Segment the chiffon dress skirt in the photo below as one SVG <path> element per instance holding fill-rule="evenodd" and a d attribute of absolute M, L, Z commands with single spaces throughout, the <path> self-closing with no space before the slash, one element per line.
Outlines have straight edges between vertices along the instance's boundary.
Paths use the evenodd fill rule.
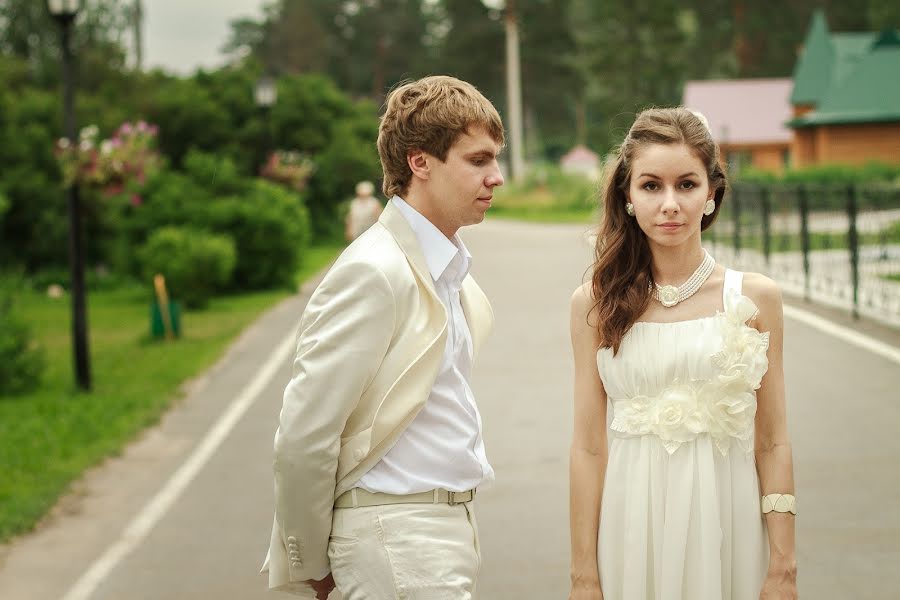
<path fill-rule="evenodd" d="M 768 336 L 746 324 L 758 311 L 752 300 L 741 294 L 742 273 L 728 270 L 725 277 L 724 311 L 705 318 L 671 323 L 638 322 L 627 332 L 615 357 L 609 347 L 598 350 L 598 368 L 612 408 L 609 455 L 601 508 L 598 549 L 601 586 L 605 600 L 758 600 L 768 564 L 768 541 L 761 508 L 753 445 L 756 392 L 767 369 Z"/>

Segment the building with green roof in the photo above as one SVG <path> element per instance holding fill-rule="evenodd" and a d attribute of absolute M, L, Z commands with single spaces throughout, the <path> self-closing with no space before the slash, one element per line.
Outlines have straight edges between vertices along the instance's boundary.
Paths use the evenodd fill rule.
<path fill-rule="evenodd" d="M 795 166 L 826 163 L 858 164 L 873 161 L 900 163 L 900 34 L 895 30 L 886 30 L 879 33 L 830 33 L 823 12 L 817 11 L 814 15 L 804 43 L 804 48 L 794 70 L 794 85 L 791 96 L 795 117 L 787 123 L 794 130 L 793 159 Z"/>

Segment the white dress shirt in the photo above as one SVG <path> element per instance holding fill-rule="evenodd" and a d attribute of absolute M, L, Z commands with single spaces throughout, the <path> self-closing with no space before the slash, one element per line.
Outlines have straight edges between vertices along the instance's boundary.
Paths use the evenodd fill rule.
<path fill-rule="evenodd" d="M 448 314 L 448 328 L 444 354 L 438 374 L 425 405 L 383 458 L 358 481 L 357 486 L 367 491 L 395 494 L 412 494 L 439 488 L 455 491 L 467 491 L 494 480 L 494 472 L 486 458 L 482 434 L 481 420 L 469 382 L 472 364 L 472 340 L 460 301 L 460 289 L 471 265 L 471 256 L 457 234 L 450 240 L 427 219 L 397 195 L 390 199 L 410 224 L 419 242 L 438 294 Z"/>

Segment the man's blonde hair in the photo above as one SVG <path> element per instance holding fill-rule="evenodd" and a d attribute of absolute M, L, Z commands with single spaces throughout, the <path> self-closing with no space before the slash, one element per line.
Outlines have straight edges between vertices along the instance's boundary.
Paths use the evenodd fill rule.
<path fill-rule="evenodd" d="M 501 147 L 505 141 L 503 126 L 499 115 L 494 106 L 471 84 L 449 76 L 429 76 L 413 82 L 404 83 L 393 90 L 386 99 L 386 111 L 380 122 L 377 146 L 383 170 L 383 192 L 387 198 L 406 194 L 412 175 L 407 160 L 408 153 L 422 150 L 444 162 L 452 145 L 471 127 L 482 127 Z"/>

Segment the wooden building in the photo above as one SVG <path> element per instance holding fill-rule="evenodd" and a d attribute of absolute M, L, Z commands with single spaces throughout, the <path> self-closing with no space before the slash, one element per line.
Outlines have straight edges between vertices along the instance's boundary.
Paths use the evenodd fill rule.
<path fill-rule="evenodd" d="M 690 81 L 686 83 L 683 98 L 683 105 L 704 114 L 709 122 L 711 132 L 728 164 L 729 171 L 734 174 L 747 167 L 775 172 L 779 172 L 789 164 L 789 152 L 792 142 L 792 131 L 784 124 L 792 117 L 790 97 L 793 84 L 790 78 Z"/>
<path fill-rule="evenodd" d="M 791 96 L 794 118 L 787 123 L 794 129 L 792 148 L 793 166 L 800 167 L 821 164 L 862 164 L 868 162 L 900 163 L 900 36 L 896 30 L 886 30 L 880 33 L 830 33 L 823 12 L 817 11 L 814 15 L 794 72 L 794 84 Z"/>

